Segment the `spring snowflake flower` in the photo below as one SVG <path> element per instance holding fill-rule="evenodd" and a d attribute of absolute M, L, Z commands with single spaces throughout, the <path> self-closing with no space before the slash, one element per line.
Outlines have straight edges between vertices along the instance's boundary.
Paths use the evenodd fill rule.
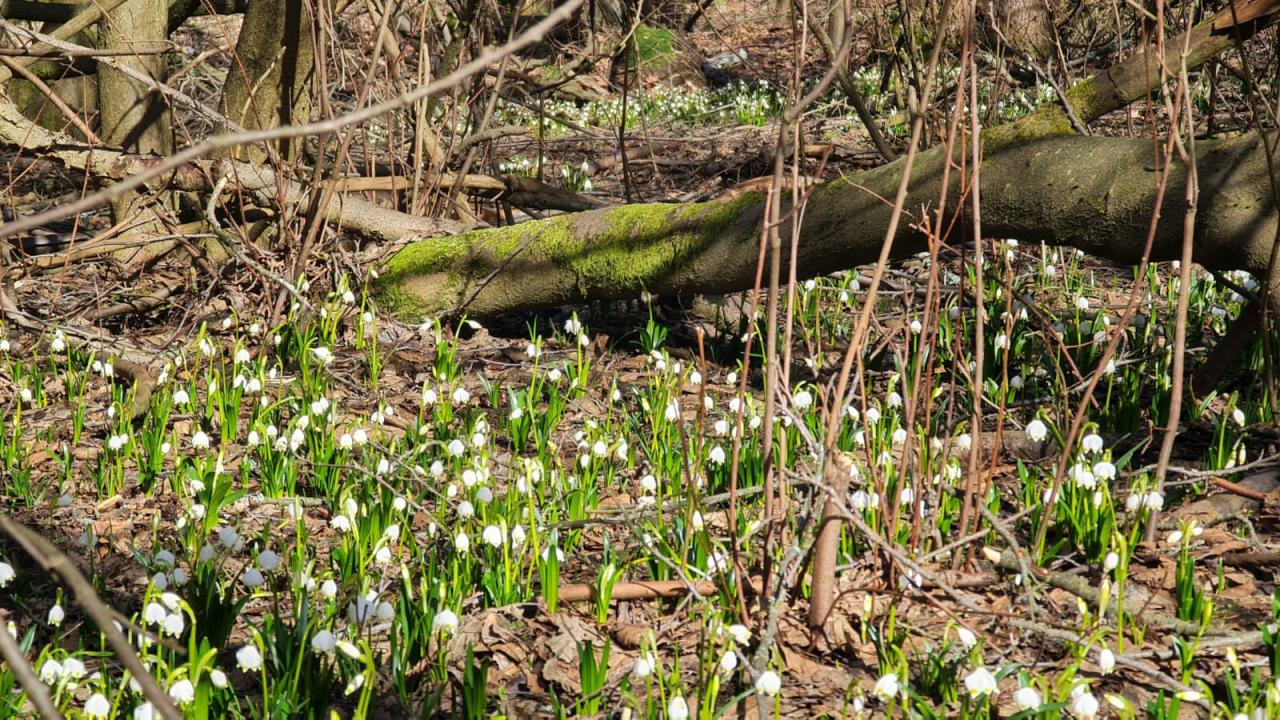
<path fill-rule="evenodd" d="M 1108 461 L 1101 461 L 1094 464 L 1092 472 L 1096 478 L 1105 481 L 1115 479 L 1117 471 L 1115 465 Z"/>
<path fill-rule="evenodd" d="M 670 700 L 667 707 L 667 714 L 668 720 L 688 720 L 690 713 L 687 703 L 681 695 L 675 695 Z"/>
<path fill-rule="evenodd" d="M 656 660 L 652 653 L 644 653 L 636 658 L 631 673 L 634 677 L 641 678 L 647 677 L 652 673 L 656 666 Z"/>
<path fill-rule="evenodd" d="M 181 612 L 175 612 L 166 615 L 162 625 L 162 633 L 174 637 L 179 637 L 185 628 L 185 622 L 184 617 Z"/>
<path fill-rule="evenodd" d="M 190 680 L 183 678 L 172 685 L 168 692 L 169 695 L 177 705 L 185 705 L 190 703 L 194 700 L 195 690 L 193 685 Z"/>
<path fill-rule="evenodd" d="M 210 673 L 210 679 L 213 685 L 217 688 L 222 689 L 226 688 L 229 683 L 229 680 L 226 674 L 220 668 L 215 668 Z"/>
<path fill-rule="evenodd" d="M 1089 298 L 1082 296 L 1078 296 L 1074 302 L 1075 308 L 1080 311 L 1087 311 L 1090 306 Z"/>
<path fill-rule="evenodd" d="M 245 586 L 251 589 L 261 586 L 264 581 L 264 577 L 261 571 L 256 568 L 247 568 L 242 575 L 241 579 Z"/>
<path fill-rule="evenodd" d="M 1068 710 L 1076 718 L 1080 720 L 1092 720 L 1098 716 L 1100 706 L 1098 701 L 1094 695 L 1088 691 L 1087 686 L 1080 686 L 1073 690 Z"/>
<path fill-rule="evenodd" d="M 159 603 L 151 602 L 144 608 L 143 615 L 144 622 L 153 625 L 163 622 L 167 614 L 165 608 Z"/>
<path fill-rule="evenodd" d="M 54 627 L 59 627 L 65 618 L 65 612 L 60 604 L 54 604 L 48 612 L 47 620 L 48 624 Z"/>
<path fill-rule="evenodd" d="M 500 548 L 504 542 L 504 536 L 502 531 L 498 526 L 492 525 L 487 525 L 482 532 L 482 537 L 484 541 L 495 548 Z"/>
<path fill-rule="evenodd" d="M 1238 408 L 1232 410 L 1232 419 L 1239 427 L 1244 427 L 1246 423 L 1246 418 L 1244 412 Z"/>
<path fill-rule="evenodd" d="M 315 634 L 311 641 L 311 648 L 317 652 L 326 653 L 332 653 L 336 649 L 337 641 L 333 633 L 328 630 L 322 629 Z"/>
<path fill-rule="evenodd" d="M 446 608 L 440 611 L 433 617 L 432 626 L 433 631 L 449 634 L 456 632 L 459 626 L 459 617 L 451 610 Z"/>
<path fill-rule="evenodd" d="M 971 649 L 977 644 L 977 636 L 970 630 L 963 626 L 959 626 L 956 631 L 957 637 L 963 646 L 967 649 Z"/>
<path fill-rule="evenodd" d="M 456 551 L 464 554 L 468 552 L 470 545 L 470 541 L 465 531 L 459 531 L 454 539 L 454 546 Z"/>
<path fill-rule="evenodd" d="M 771 670 L 767 670 L 758 677 L 755 683 L 755 688 L 758 693 L 769 696 L 775 696 L 780 692 L 782 681 L 780 676 L 775 672 Z"/>
<path fill-rule="evenodd" d="M 722 654 L 718 663 L 721 672 L 728 674 L 733 672 L 738 667 L 738 659 L 734 650 L 730 648 Z"/>
<path fill-rule="evenodd" d="M 239 535 L 235 529 L 229 526 L 225 526 L 218 530 L 218 537 L 223 546 L 229 548 L 235 547 L 240 541 Z"/>
<path fill-rule="evenodd" d="M 725 450 L 720 446 L 718 445 L 713 447 L 709 454 L 709 458 L 711 462 L 717 465 L 722 465 L 726 460 L 726 455 Z"/>
<path fill-rule="evenodd" d="M 1015 692 L 1013 698 L 1015 705 L 1021 710 L 1038 710 L 1042 703 L 1042 697 L 1037 689 L 1030 687 L 1022 687 Z"/>
<path fill-rule="evenodd" d="M 106 697 L 99 693 L 95 693 L 89 697 L 84 706 L 83 712 L 87 717 L 94 718 L 105 718 L 109 715 L 111 708 L 111 703 Z"/>
<path fill-rule="evenodd" d="M 39 675 L 41 681 L 49 685 L 56 683 L 61 677 L 63 673 L 63 666 L 55 659 L 49 658 L 40 666 Z"/>
<path fill-rule="evenodd" d="M 1098 453 L 1102 451 L 1103 447 L 1103 439 L 1095 433 L 1091 433 L 1083 438 L 1082 443 L 1083 450 L 1088 453 Z"/>
<path fill-rule="evenodd" d="M 251 672 L 259 670 L 262 665 L 262 657 L 259 651 L 255 645 L 250 644 L 242 647 L 235 653 L 236 662 L 238 667 L 247 672 Z"/>
<path fill-rule="evenodd" d="M 894 673 L 888 673 L 878 679 L 873 688 L 873 693 L 883 699 L 888 700 L 895 698 L 900 693 L 901 689 L 897 675 Z"/>
<path fill-rule="evenodd" d="M 470 393 L 463 387 L 458 387 L 453 391 L 452 396 L 453 401 L 457 404 L 466 404 L 470 399 Z"/>
<path fill-rule="evenodd" d="M 83 662 L 76 658 L 70 657 L 62 660 L 62 677 L 77 680 L 85 676 L 87 671 Z"/>
<path fill-rule="evenodd" d="M 331 579 L 327 579 L 319 584 L 319 591 L 322 596 L 329 599 L 333 599 L 337 595 L 338 587 L 335 581 Z"/>
<path fill-rule="evenodd" d="M 66 348 L 65 337 L 61 330 L 56 330 L 53 338 L 50 344 L 50 349 L 52 352 L 59 353 L 63 352 Z"/>
<path fill-rule="evenodd" d="M 813 395 L 807 390 L 800 390 L 793 395 L 793 403 L 796 408 L 802 411 L 813 405 Z"/>
<path fill-rule="evenodd" d="M 1115 655 L 1111 649 L 1105 647 L 1099 652 L 1098 661 L 1098 665 L 1101 673 L 1105 675 L 1110 673 L 1114 670 L 1116 663 Z"/>
<path fill-rule="evenodd" d="M 674 399 L 666 406 L 664 413 L 664 418 L 669 422 L 676 422 L 680 417 L 680 410 L 678 400 Z"/>
<path fill-rule="evenodd" d="M 264 572 L 270 572 L 279 568 L 281 561 L 277 553 L 270 550 L 263 550 L 258 557 L 258 564 L 260 569 Z"/>
<path fill-rule="evenodd" d="M 339 514 L 332 517 L 329 522 L 330 526 L 339 532 L 349 532 L 351 528 L 351 523 L 349 518 L 341 514 Z"/>
<path fill-rule="evenodd" d="M 1025 431 L 1028 437 L 1037 442 L 1044 440 L 1047 436 L 1048 432 L 1047 426 L 1040 419 L 1034 419 L 1027 424 Z"/>
<path fill-rule="evenodd" d="M 328 366 L 333 360 L 333 356 L 329 348 L 322 346 L 320 346 L 312 349 L 312 357 L 322 366 Z"/>
<path fill-rule="evenodd" d="M 199 449 L 204 450 L 210 448 L 210 440 L 209 435 L 202 430 L 198 430 L 191 438 L 191 444 L 194 449 Z"/>
<path fill-rule="evenodd" d="M 1111 572 L 1119 565 L 1119 555 L 1113 551 L 1112 552 L 1108 552 L 1104 559 L 1103 567 L 1106 572 Z"/>
<path fill-rule="evenodd" d="M 980 666 L 968 674 L 964 679 L 965 688 L 971 697 L 976 698 L 998 694 L 998 685 L 996 679 L 989 670 Z"/>

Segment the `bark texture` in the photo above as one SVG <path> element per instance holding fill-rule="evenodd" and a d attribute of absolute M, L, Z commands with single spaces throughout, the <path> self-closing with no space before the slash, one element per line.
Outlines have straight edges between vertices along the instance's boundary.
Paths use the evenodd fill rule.
<path fill-rule="evenodd" d="M 270 128 L 306 122 L 310 119 L 314 50 L 312 39 L 312 16 L 308 0 L 256 0 L 249 4 L 238 39 L 232 67 L 227 76 L 220 103 L 220 111 L 230 120 L 248 130 Z M 280 157 L 286 161 L 294 158 L 302 145 L 299 139 L 283 139 L 275 146 Z M 235 155 L 240 159 L 261 163 L 267 154 L 260 146 L 240 147 Z"/>
<path fill-rule="evenodd" d="M 754 192 L 727 203 L 621 206 L 413 244 L 394 257 L 379 282 L 383 298 L 397 314 L 413 319 L 453 310 L 481 316 L 587 300 L 633 297 L 643 290 L 665 295 L 732 292 L 753 286 L 764 195 Z M 986 157 L 983 166 L 983 226 L 993 236 L 1073 246 L 1119 263 L 1136 263 L 1141 255 L 1158 186 L 1150 141 L 1084 137 L 1051 137 L 1012 145 Z M 1265 272 L 1276 230 L 1276 210 L 1271 196 L 1261 135 L 1197 144 L 1201 191 L 1196 234 L 1196 261 L 1208 267 Z M 895 164 L 830 182 L 813 192 L 800 233 L 797 271 L 803 278 L 875 262 L 892 209 L 882 198 L 892 197 L 900 176 Z M 914 172 L 906 212 L 918 219 L 940 197 L 941 154 L 932 154 Z M 1153 258 L 1174 259 L 1180 255 L 1183 213 L 1166 213 L 1158 225 Z M 894 245 L 894 256 L 902 257 L 928 249 L 914 222 L 904 222 Z M 1173 167 L 1167 198 L 1181 197 L 1186 177 L 1185 167 Z"/>

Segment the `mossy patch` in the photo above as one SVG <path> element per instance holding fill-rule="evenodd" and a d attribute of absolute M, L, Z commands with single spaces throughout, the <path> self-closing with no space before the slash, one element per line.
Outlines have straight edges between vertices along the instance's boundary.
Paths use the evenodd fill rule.
<path fill-rule="evenodd" d="M 674 55 L 676 36 L 672 31 L 641 24 L 635 30 L 635 52 L 640 63 L 652 63 L 670 58 Z"/>

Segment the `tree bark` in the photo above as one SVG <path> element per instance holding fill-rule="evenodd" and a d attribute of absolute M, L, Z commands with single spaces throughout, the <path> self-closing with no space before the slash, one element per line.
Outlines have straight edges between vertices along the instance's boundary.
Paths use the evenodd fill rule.
<path fill-rule="evenodd" d="M 645 290 L 662 295 L 733 292 L 753 287 L 764 195 L 754 192 L 726 203 L 631 205 L 414 243 L 392 258 L 378 285 L 383 301 L 398 315 L 415 319 L 448 311 L 480 316 L 568 303 L 631 297 Z M 1139 261 L 1157 190 L 1151 141 L 1085 137 L 1051 137 L 1012 145 L 985 157 L 982 170 L 983 226 L 991 236 L 1075 247 L 1125 265 Z M 1197 143 L 1197 159 L 1202 191 L 1197 221 L 1196 261 L 1209 268 L 1265 272 L 1276 230 L 1276 209 L 1270 194 L 1262 137 L 1255 134 L 1233 139 Z M 827 183 L 812 194 L 800 234 L 797 273 L 805 278 L 876 261 L 891 208 L 882 198 L 891 197 L 898 182 L 897 163 Z M 940 197 L 941 153 L 920 157 L 906 208 L 915 220 Z M 1180 253 L 1182 215 L 1169 213 L 1159 221 L 1152 259 L 1176 259 Z M 914 222 L 904 222 L 894 244 L 894 256 L 903 257 L 928 249 Z M 1180 163 L 1171 172 L 1168 197 L 1178 197 L 1186 178 Z"/>
<path fill-rule="evenodd" d="M 481 316 L 590 300 L 634 297 L 644 290 L 665 294 L 734 292 L 752 287 L 764 197 L 750 193 L 726 202 L 621 206 L 413 244 L 393 256 L 376 287 L 387 309 L 410 320 L 452 311 Z M 1151 142 L 1074 136 L 1068 112 L 1056 104 L 983 133 L 983 226 L 993 236 L 1074 246 L 1120 263 L 1134 263 L 1140 256 L 1155 197 L 1156 176 Z M 1196 259 L 1207 267 L 1264 272 L 1275 235 L 1276 217 L 1260 135 L 1197 143 L 1201 186 Z M 851 268 L 875 260 L 892 210 L 884 198 L 894 197 L 904 164 L 900 161 L 843 177 L 813 191 L 800 235 L 797 272 L 805 277 Z M 1227 10 L 1165 43 L 1166 65 L 1185 65 L 1192 69 L 1273 22 L 1280 0 L 1258 0 Z M 1158 84 L 1156 49 L 1152 47 L 1066 91 L 1075 118 L 1087 123 L 1139 99 Z M 917 155 L 905 211 L 916 217 L 939 199 L 944 149 L 937 147 Z M 1152 257 L 1172 260 L 1180 250 L 1181 217 L 1165 217 L 1159 225 Z M 894 258 L 926 250 L 925 239 L 909 221 L 895 239 Z M 1185 168 L 1175 167 L 1167 193 L 1177 198 L 1185 179 Z"/>
<path fill-rule="evenodd" d="M 312 17 L 308 0 L 257 0 L 249 4 L 238 39 L 231 69 L 226 78 L 219 110 L 230 120 L 248 130 L 271 128 L 306 122 L 310 119 L 314 50 L 312 40 Z M 286 161 L 294 159 L 302 145 L 300 139 L 283 139 L 276 146 L 279 157 Z M 263 162 L 267 154 L 259 145 L 239 147 L 236 158 L 252 162 Z"/>

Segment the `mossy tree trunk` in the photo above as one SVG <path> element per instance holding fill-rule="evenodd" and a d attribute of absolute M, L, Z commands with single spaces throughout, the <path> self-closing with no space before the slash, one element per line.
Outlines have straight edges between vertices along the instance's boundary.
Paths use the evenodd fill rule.
<path fill-rule="evenodd" d="M 415 243 L 393 257 L 379 281 L 380 294 L 391 310 L 410 320 L 454 310 L 480 316 L 589 300 L 633 297 L 644 290 L 663 295 L 734 292 L 753 286 L 764 195 L 748 194 L 728 203 L 629 205 Z M 1073 246 L 1120 263 L 1136 263 L 1141 255 L 1158 186 L 1149 141 L 1083 137 L 1052 137 L 1015 144 L 985 157 L 982 174 L 983 227 L 992 236 Z M 1196 144 L 1201 191 L 1196 234 L 1196 261 L 1213 268 L 1265 271 L 1276 230 L 1276 209 L 1270 193 L 1261 135 Z M 799 239 L 798 274 L 804 278 L 876 261 L 892 208 L 882 198 L 892 197 L 900 177 L 897 163 L 830 182 L 812 193 Z M 943 156 L 935 153 L 920 157 L 906 209 L 915 218 L 938 201 Z M 1166 213 L 1159 223 L 1153 253 L 1155 259 L 1177 259 L 1181 248 L 1182 213 Z M 894 244 L 894 256 L 903 257 L 927 249 L 926 238 L 907 221 Z M 1187 173 L 1182 166 L 1173 167 L 1166 197 L 1180 198 Z"/>

